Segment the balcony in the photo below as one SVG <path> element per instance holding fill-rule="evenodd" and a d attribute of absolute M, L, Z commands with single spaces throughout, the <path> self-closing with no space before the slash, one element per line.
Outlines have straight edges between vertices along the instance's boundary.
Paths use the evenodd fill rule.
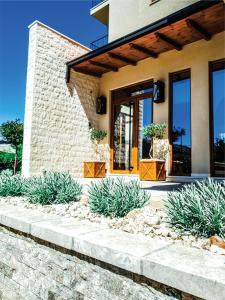
<path fill-rule="evenodd" d="M 104 2 L 104 0 L 92 0 L 92 4 L 91 8 L 92 8 L 98 5 L 102 2 Z"/>
<path fill-rule="evenodd" d="M 90 15 L 95 17 L 97 19 L 102 23 L 107 26 L 108 26 L 109 20 L 109 0 L 92 0 L 92 6 L 90 10 Z"/>
<path fill-rule="evenodd" d="M 95 50 L 107 44 L 108 42 L 108 35 L 109 34 L 105 35 L 102 37 L 90 43 L 90 48 L 93 50 Z"/>

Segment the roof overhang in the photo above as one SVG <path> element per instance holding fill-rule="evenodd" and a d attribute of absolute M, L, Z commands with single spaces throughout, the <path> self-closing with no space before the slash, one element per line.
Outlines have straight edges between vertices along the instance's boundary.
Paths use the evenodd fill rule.
<path fill-rule="evenodd" d="M 67 62 L 67 82 L 69 82 L 71 68 L 78 72 L 98 77 L 105 73 L 112 71 L 117 72 L 119 68 L 129 65 L 136 65 L 138 61 L 142 60 L 149 57 L 156 59 L 162 53 L 174 49 L 181 51 L 184 46 L 201 39 L 210 40 L 214 34 L 224 31 L 225 27 L 224 16 L 224 2 L 219 0 L 203 1 L 201 0 L 162 19 L 127 35 L 71 61 Z"/>

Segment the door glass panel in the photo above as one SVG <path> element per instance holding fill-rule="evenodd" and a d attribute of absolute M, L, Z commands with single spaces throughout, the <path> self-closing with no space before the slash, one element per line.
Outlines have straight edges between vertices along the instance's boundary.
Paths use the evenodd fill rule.
<path fill-rule="evenodd" d="M 190 83 L 190 78 L 189 73 L 185 72 L 179 76 L 175 74 L 172 80 L 172 175 L 184 176 L 191 174 L 191 106 Z"/>
<path fill-rule="evenodd" d="M 114 106 L 114 153 L 113 166 L 114 170 L 130 170 L 132 163 L 131 153 L 133 141 L 133 104 L 126 103 L 128 104 L 122 104 Z"/>
<path fill-rule="evenodd" d="M 112 129 L 112 145 L 111 143 L 112 150 L 111 154 L 112 164 L 112 171 L 120 170 L 120 173 L 136 173 L 138 170 L 139 163 L 139 158 L 148 156 L 150 145 L 145 143 L 144 143 L 142 135 L 142 127 L 152 122 L 152 101 L 153 81 L 147 81 L 119 89 L 112 92 L 112 108 L 113 112 Z"/>
<path fill-rule="evenodd" d="M 213 138 L 213 151 L 214 155 L 213 159 L 214 175 L 217 176 L 225 176 L 225 85 L 224 87 L 225 79 L 225 69 L 217 70 L 212 73 L 213 103 L 213 133 L 214 131 Z"/>
<path fill-rule="evenodd" d="M 148 125 L 152 123 L 152 99 L 151 97 L 139 101 L 139 141 L 138 145 L 139 155 L 139 160 L 149 158 L 149 153 L 151 145 L 151 141 L 143 137 L 143 128 Z"/>

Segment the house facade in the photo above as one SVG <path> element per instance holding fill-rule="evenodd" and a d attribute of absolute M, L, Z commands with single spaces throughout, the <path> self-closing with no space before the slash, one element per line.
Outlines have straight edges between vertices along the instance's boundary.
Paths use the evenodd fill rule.
<path fill-rule="evenodd" d="M 139 174 L 139 160 L 148 157 L 150 143 L 143 136 L 143 126 L 153 123 L 167 123 L 167 133 L 163 141 L 169 145 L 166 167 L 168 179 L 214 177 L 225 177 L 225 64 L 224 1 L 174 0 L 168 5 L 168 0 L 145 0 L 135 1 L 106 0 L 95 1 L 90 13 L 108 27 L 108 42 L 104 45 L 94 44 L 94 51 L 89 49 L 37 21 L 30 25 L 25 118 L 23 165 L 22 171 L 25 176 L 36 175 L 46 170 L 67 171 L 77 177 L 83 177 L 83 162 L 99 159 L 90 140 L 89 130 L 90 126 L 107 131 L 107 136 L 101 145 L 104 155 L 108 174 Z M 96 111 L 96 106 L 106 103 L 106 109 Z"/>

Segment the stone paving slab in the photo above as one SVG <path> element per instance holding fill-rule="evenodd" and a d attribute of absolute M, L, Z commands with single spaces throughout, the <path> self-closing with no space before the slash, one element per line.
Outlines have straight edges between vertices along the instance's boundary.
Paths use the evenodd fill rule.
<path fill-rule="evenodd" d="M 114 229 L 110 229 L 103 225 L 86 222 L 63 217 L 56 216 L 10 205 L 0 205 L 0 224 L 4 225 L 23 232 L 28 233 L 34 236 L 63 247 L 74 250 L 78 252 L 121 268 L 131 272 L 139 274 L 151 279 L 181 290 L 185 292 L 203 299 L 216 300 L 225 300 L 225 257 L 221 256 L 202 250 L 180 246 L 171 243 L 145 237 L 124 232 Z"/>
<path fill-rule="evenodd" d="M 53 220 L 34 223 L 31 224 L 30 234 L 34 236 L 60 246 L 69 249 L 73 249 L 73 240 L 81 238 L 86 234 L 92 232 L 105 229 L 105 227 L 96 225 L 89 222 L 81 221 L 76 221 L 71 218 L 67 218 L 59 217 Z"/>
<path fill-rule="evenodd" d="M 203 250 L 180 246 L 175 244 L 146 256 L 142 259 L 143 265 L 143 275 L 156 281 L 158 281 L 181 290 L 188 293 L 192 290 L 192 294 L 204 299 L 223 300 L 225 299 L 225 257 L 221 255 L 215 255 L 209 252 Z"/>
<path fill-rule="evenodd" d="M 15 227 L 16 229 L 25 233 L 29 233 L 30 235 L 31 228 L 31 224 L 40 221 L 48 220 L 52 220 L 57 218 L 57 216 L 52 215 L 44 213 L 33 211 L 29 209 L 19 208 L 21 207 L 15 206 L 2 204 L 1 206 L 0 204 L 0 223 L 6 226 L 14 228 Z"/>
<path fill-rule="evenodd" d="M 152 239 L 147 239 L 144 237 L 124 232 L 114 229 L 105 229 L 105 230 L 93 232 L 85 235 L 80 239 L 74 238 L 73 242 L 74 242 L 72 249 L 76 251 L 86 255 L 108 263 L 127 270 L 136 273 L 140 274 L 142 271 L 141 261 L 141 257 L 163 248 L 170 244 L 167 242 L 161 241 L 157 241 L 157 243 Z"/>

